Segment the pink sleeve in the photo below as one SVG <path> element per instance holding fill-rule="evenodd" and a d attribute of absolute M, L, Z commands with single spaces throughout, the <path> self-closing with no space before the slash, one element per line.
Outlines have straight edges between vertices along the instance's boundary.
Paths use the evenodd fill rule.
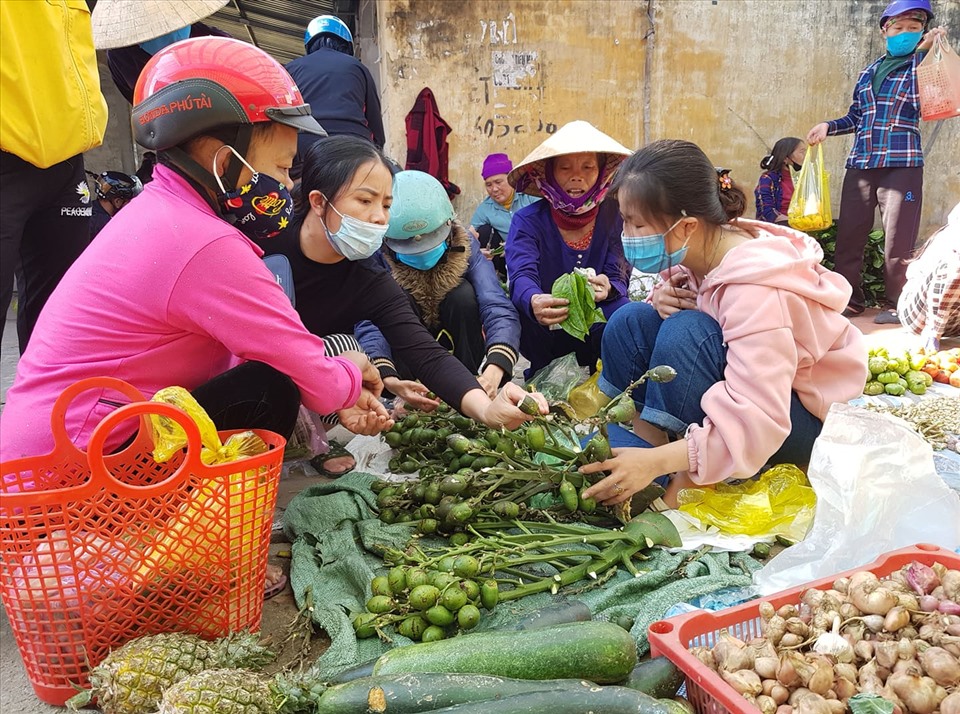
<path fill-rule="evenodd" d="M 798 365 L 797 346 L 792 332 L 779 317 L 781 309 L 776 290 L 770 290 L 767 300 L 759 300 L 754 288 L 751 310 L 742 312 L 737 324 L 721 320 L 727 347 L 727 363 L 723 381 L 712 386 L 700 401 L 706 415 L 703 425 L 692 425 L 687 433 L 691 480 L 701 484 L 716 483 L 729 478 L 751 478 L 781 446 L 791 430 L 790 415 L 791 392 Z M 748 323 L 751 314 L 765 314 L 767 329 L 752 332 Z"/>
<path fill-rule="evenodd" d="M 300 390 L 302 403 L 316 413 L 327 414 L 355 404 L 359 396 L 362 382 L 360 370 L 346 358 L 325 356 L 323 340 L 307 331 L 285 294 L 261 260 L 250 247 L 235 237 L 227 237 L 211 243 L 200 251 L 182 271 L 167 303 L 168 318 L 171 323 L 188 330 L 207 334 L 222 344 L 234 355 L 242 360 L 264 362 L 291 378 Z"/>

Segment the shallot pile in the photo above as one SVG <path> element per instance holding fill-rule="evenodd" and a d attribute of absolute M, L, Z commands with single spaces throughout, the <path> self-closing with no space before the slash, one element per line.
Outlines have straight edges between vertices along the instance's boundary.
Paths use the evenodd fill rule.
<path fill-rule="evenodd" d="M 885 709 L 896 714 L 960 714 L 960 570 L 951 570 L 939 563 L 928 566 L 916 561 L 882 579 L 867 570 L 835 581 L 831 590 L 807 589 L 797 605 L 784 605 L 777 610 L 769 602 L 760 602 L 761 636 L 745 642 L 723 631 L 713 647 L 694 647 L 690 652 L 765 714 L 840 714 L 856 708 L 855 695 L 877 696 L 889 701 Z"/>

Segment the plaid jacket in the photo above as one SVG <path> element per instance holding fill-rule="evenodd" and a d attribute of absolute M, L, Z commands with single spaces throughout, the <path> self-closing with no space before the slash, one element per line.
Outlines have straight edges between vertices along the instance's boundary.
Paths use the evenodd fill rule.
<path fill-rule="evenodd" d="M 927 338 L 928 344 L 943 337 L 960 337 L 960 225 L 950 224 L 930 238 L 921 255 L 909 264 L 907 271 L 907 282 L 900 296 L 897 311 L 902 323 L 913 331 Z"/>
<path fill-rule="evenodd" d="M 853 93 L 853 101 L 846 116 L 828 122 L 828 135 L 838 135 L 856 132 L 854 144 L 846 163 L 846 168 L 863 169 L 898 167 L 922 167 L 923 163 L 919 125 L 920 112 L 916 68 L 925 54 L 916 52 L 906 65 L 896 69 L 885 78 L 878 93 L 873 93 L 872 82 L 874 73 L 883 58 L 877 59 L 861 72 Z"/>

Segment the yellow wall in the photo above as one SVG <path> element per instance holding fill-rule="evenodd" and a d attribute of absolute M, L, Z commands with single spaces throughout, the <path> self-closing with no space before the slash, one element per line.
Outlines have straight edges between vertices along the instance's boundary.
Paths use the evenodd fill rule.
<path fill-rule="evenodd" d="M 632 148 L 659 138 L 685 138 L 699 143 L 716 164 L 733 168 L 733 176 L 750 194 L 760 172 L 758 162 L 777 138 L 787 135 L 803 136 L 815 122 L 844 115 L 858 72 L 883 51 L 876 22 L 887 0 L 569 0 L 381 0 L 377 3 L 381 82 L 389 152 L 403 164 L 406 152 L 404 118 L 424 85 L 433 89 L 441 114 L 454 130 L 450 138 L 450 179 L 464 190 L 456 202 L 460 215 L 467 220 L 484 193 L 478 169 L 486 153 L 506 151 L 516 163 L 558 126 L 575 119 L 585 119 Z M 923 125 L 927 159 L 922 237 L 943 221 L 960 196 L 960 119 L 946 121 L 931 144 L 932 125 Z M 829 139 L 825 147 L 836 213 L 844 162 L 853 140 L 848 136 Z M 939 22 L 952 29 L 955 43 L 960 45 L 960 0 L 933 0 Z M 649 47 L 651 64 L 644 66 Z"/>

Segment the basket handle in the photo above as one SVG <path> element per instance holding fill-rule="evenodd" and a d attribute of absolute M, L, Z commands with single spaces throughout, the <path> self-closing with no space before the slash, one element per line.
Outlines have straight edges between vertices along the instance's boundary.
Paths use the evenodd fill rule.
<path fill-rule="evenodd" d="M 168 492 L 171 486 L 177 486 L 192 473 L 205 473 L 207 468 L 202 462 L 200 456 L 202 445 L 199 429 L 189 415 L 181 409 L 165 403 L 141 401 L 118 408 L 106 416 L 97 426 L 92 435 L 88 446 L 87 457 L 91 472 L 91 483 L 108 481 L 117 494 L 130 497 L 147 497 Z M 111 472 L 106 462 L 104 447 L 109 435 L 118 424 L 131 418 L 147 414 L 155 414 L 173 419 L 183 428 L 187 441 L 186 455 L 183 462 L 175 472 L 158 483 L 142 486 L 136 486 L 119 481 Z"/>
<path fill-rule="evenodd" d="M 54 441 L 54 451 L 66 450 L 82 458 L 84 452 L 74 444 L 66 430 L 66 416 L 70 405 L 77 396 L 83 392 L 95 389 L 109 389 L 120 393 L 128 397 L 134 402 L 142 402 L 146 397 L 134 386 L 122 380 L 111 377 L 94 377 L 79 380 L 62 391 L 55 401 L 50 417 L 51 429 Z"/>

